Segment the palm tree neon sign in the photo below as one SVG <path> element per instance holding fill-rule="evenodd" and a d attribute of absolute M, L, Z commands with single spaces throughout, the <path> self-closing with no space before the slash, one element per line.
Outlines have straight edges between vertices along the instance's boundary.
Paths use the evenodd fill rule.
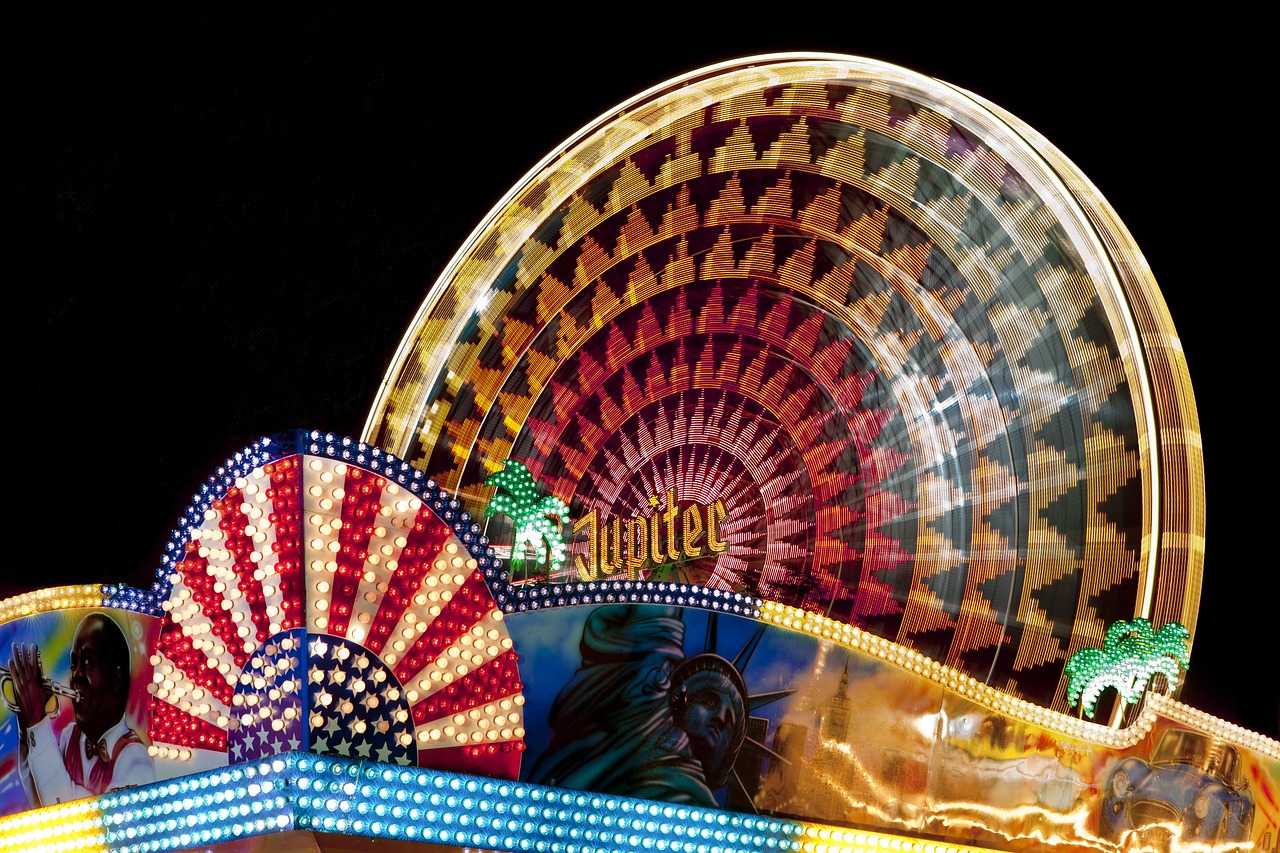
<path fill-rule="evenodd" d="M 486 507 L 486 515 L 504 515 L 511 519 L 515 529 L 515 538 L 512 555 L 516 559 L 531 551 L 537 554 L 538 564 L 546 554 L 548 577 L 562 570 L 567 560 L 568 549 L 562 533 L 563 525 L 569 514 L 569 509 L 563 500 L 553 495 L 541 495 L 532 476 L 524 464 L 513 460 L 507 460 L 501 469 L 488 477 L 484 484 L 498 490 Z"/>
<path fill-rule="evenodd" d="M 1173 621 L 1154 631 L 1150 621 L 1139 616 L 1130 621 L 1117 621 L 1107 628 L 1102 649 L 1088 648 L 1078 650 L 1068 660 L 1065 671 L 1069 679 L 1067 697 L 1070 706 L 1080 705 L 1084 714 L 1093 719 L 1097 699 L 1107 687 L 1116 687 L 1121 699 L 1121 714 L 1126 705 L 1138 702 L 1155 673 L 1163 673 L 1171 686 L 1177 683 L 1180 668 L 1189 669 L 1188 628 Z"/>
<path fill-rule="evenodd" d="M 601 518 L 595 508 L 573 524 L 573 534 L 587 533 L 587 554 L 575 556 L 574 567 L 582 580 L 590 581 L 625 571 L 628 579 L 636 579 L 645 568 L 651 573 L 667 566 L 671 572 L 681 563 L 719 554 L 729 547 L 722 532 L 728 511 L 720 498 L 708 505 L 677 503 L 675 489 L 668 489 L 665 496 L 650 496 L 651 515 L 628 518 Z M 563 571 L 569 557 L 563 531 L 570 509 L 560 497 L 540 493 L 530 472 L 523 463 L 508 458 L 501 469 L 487 477 L 483 485 L 497 489 L 485 509 L 486 516 L 506 515 L 515 527 L 512 560 L 522 560 L 534 552 L 538 566 L 545 556 L 547 578 Z"/>

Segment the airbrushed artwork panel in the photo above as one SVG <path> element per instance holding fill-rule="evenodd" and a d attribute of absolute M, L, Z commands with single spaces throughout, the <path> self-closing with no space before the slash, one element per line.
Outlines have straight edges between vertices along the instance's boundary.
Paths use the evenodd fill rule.
<path fill-rule="evenodd" d="M 9 814 L 98 794 L 111 789 L 150 782 L 162 777 L 168 769 L 155 763 L 148 749 L 150 650 L 160 623 L 155 617 L 108 609 L 73 609 L 33 615 L 0 624 L 0 653 L 4 698 L 0 713 L 0 814 Z"/>
<path fill-rule="evenodd" d="M 661 596 L 642 596 L 648 600 L 550 609 L 508 617 L 524 683 L 525 752 L 519 778 L 534 783 L 841 825 L 870 827 L 1011 849 L 1113 850 L 1128 843 L 1171 850 L 1228 848 L 1252 842 L 1258 850 L 1277 837 L 1280 762 L 1192 727 L 1159 717 L 1147 735 L 1127 749 L 1101 746 L 985 707 L 899 667 L 836 643 L 745 617 L 664 603 Z"/>
<path fill-rule="evenodd" d="M 694 805 L 844 822 L 892 822 L 893 798 L 883 796 L 882 770 L 908 764 L 927 764 L 943 690 L 850 649 L 802 633 L 767 626 L 752 619 L 660 603 L 641 602 L 565 608 L 510 616 L 508 623 L 520 655 L 525 688 L 526 751 L 520 778 L 531 782 Z"/>

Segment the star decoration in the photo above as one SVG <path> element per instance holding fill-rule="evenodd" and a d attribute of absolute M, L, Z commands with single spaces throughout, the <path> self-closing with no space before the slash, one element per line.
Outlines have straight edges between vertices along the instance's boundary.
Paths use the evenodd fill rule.
<path fill-rule="evenodd" d="M 325 685 L 312 694 L 307 716 L 312 730 L 311 752 L 368 758 L 374 755 L 386 763 L 416 764 L 413 719 L 397 678 L 379 659 L 369 654 L 360 646 L 342 638 L 327 635 L 324 642 L 314 641 L 310 645 L 312 655 L 308 665 L 312 680 Z"/>
<path fill-rule="evenodd" d="M 302 742 L 302 702 L 299 686 L 304 683 L 299 658 L 290 652 L 304 642 L 304 631 L 300 628 L 277 636 L 263 645 L 249 661 L 237 684 L 233 705 L 246 710 L 239 719 L 239 725 L 229 732 L 229 752 L 239 760 L 249 761 L 290 751 L 290 744 Z"/>

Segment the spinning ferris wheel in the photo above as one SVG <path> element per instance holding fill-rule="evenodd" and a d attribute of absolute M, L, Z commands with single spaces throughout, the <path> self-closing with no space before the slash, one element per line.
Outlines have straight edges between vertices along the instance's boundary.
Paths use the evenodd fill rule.
<path fill-rule="evenodd" d="M 725 63 L 670 81 L 627 101 L 575 135 L 527 174 L 491 211 L 430 289 L 399 348 L 362 437 L 411 461 L 477 515 L 493 495 L 485 479 L 515 459 L 577 519 L 598 519 L 602 543 L 575 538 L 570 551 L 605 571 L 639 541 L 625 525 L 671 512 L 723 501 L 725 549 L 663 570 L 669 578 L 805 608 L 902 643 L 1004 690 L 1065 710 L 1063 666 L 1073 651 L 1100 643 L 1107 623 L 1138 616 L 1194 627 L 1202 557 L 1203 499 L 1194 403 L 1170 318 L 1142 256 L 1113 211 L 1075 167 L 1036 132 L 980 97 L 898 67 L 846 56 L 780 54 Z M 567 561 L 558 580 L 582 580 Z M 619 522 L 612 553 L 606 518 Z"/>

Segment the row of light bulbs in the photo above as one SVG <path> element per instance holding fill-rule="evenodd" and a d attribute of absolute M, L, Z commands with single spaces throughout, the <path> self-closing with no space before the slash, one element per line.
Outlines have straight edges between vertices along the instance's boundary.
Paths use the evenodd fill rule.
<path fill-rule="evenodd" d="M 677 853 L 884 853 L 978 853 L 979 847 L 870 831 L 464 776 L 444 772 L 391 767 L 292 753 L 274 758 L 0 818 L 0 853 L 168 853 L 294 829 L 461 846 L 547 853 L 587 853 L 609 850 L 625 853 L 661 849 Z"/>

